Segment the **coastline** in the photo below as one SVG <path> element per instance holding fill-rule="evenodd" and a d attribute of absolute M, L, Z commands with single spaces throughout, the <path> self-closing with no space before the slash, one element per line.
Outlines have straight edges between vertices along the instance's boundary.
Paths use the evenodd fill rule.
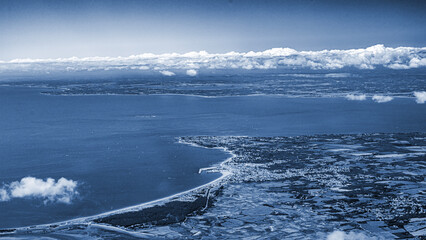
<path fill-rule="evenodd" d="M 346 99 L 347 95 L 356 94 L 361 95 L 365 93 L 359 92 L 349 92 L 342 94 L 337 94 L 330 93 L 314 95 L 297 95 L 277 93 L 262 93 L 246 94 L 212 95 L 195 94 L 175 93 L 153 93 L 155 94 L 147 93 L 84 93 L 58 93 L 44 92 L 40 92 L 41 95 L 50 96 L 80 96 L 78 97 L 91 96 L 181 96 L 201 98 L 209 99 L 220 98 L 246 97 L 267 97 L 286 98 L 290 99 L 299 98 L 311 99 L 322 98 L 341 98 Z M 393 93 L 388 95 L 394 99 L 410 99 L 415 101 L 416 97 L 412 95 L 408 95 L 403 93 Z M 377 94 L 370 93 L 366 93 L 366 99 L 371 98 Z"/>
<path fill-rule="evenodd" d="M 83 236 L 88 239 L 98 239 L 97 236 L 111 236 L 111 239 L 121 239 L 130 237 L 151 239 L 156 238 L 178 239 L 190 236 L 195 239 L 201 239 L 206 236 L 221 239 L 231 238 L 237 234 L 240 238 L 252 236 L 274 238 L 285 237 L 299 239 L 324 239 L 337 232 L 361 236 L 365 239 L 380 239 L 384 236 L 392 238 L 416 239 L 424 234 L 424 223 L 425 216 L 421 177 L 425 173 L 421 167 L 426 154 L 423 147 L 426 139 L 424 131 L 409 133 L 335 134 L 309 135 L 292 137 L 279 136 L 271 137 L 227 136 L 191 136 L 178 138 L 180 143 L 211 149 L 221 149 L 234 155 L 214 167 L 204 168 L 199 171 L 226 171 L 221 177 L 199 187 L 168 197 L 136 206 L 71 221 L 62 225 L 53 225 L 6 233 L 2 235 L 7 237 L 62 236 Z M 153 218 L 142 224 L 128 224 L 139 218 L 150 217 L 157 211 L 175 214 L 164 221 L 159 221 Z M 395 170 L 394 165 L 401 166 L 405 171 Z M 215 199 L 213 207 L 209 207 L 211 198 Z M 416 146 L 422 147 L 420 152 Z"/>
<path fill-rule="evenodd" d="M 215 164 L 209 167 L 200 168 L 198 173 L 207 172 L 217 172 L 221 173 L 221 176 L 209 182 L 191 189 L 168 196 L 147 202 L 106 212 L 90 216 L 76 218 L 58 222 L 14 228 L 10 228 L 0 229 L 0 236 L 15 234 L 29 234 L 41 231 L 46 232 L 79 225 L 84 225 L 104 229 L 108 229 L 128 233 L 132 233 L 125 230 L 130 226 L 123 226 L 120 224 L 109 224 L 103 220 L 116 216 L 119 216 L 129 214 L 139 214 L 148 209 L 169 207 L 175 203 L 186 202 L 190 205 L 194 203 L 199 206 L 201 200 L 205 200 L 205 205 L 200 209 L 196 209 L 185 214 L 185 215 L 190 214 L 196 211 L 205 210 L 212 202 L 208 200 L 215 197 L 213 195 L 218 193 L 223 185 L 225 185 L 233 172 L 229 167 L 226 167 L 226 163 L 232 161 L 233 158 L 237 156 L 236 154 L 224 147 L 216 147 L 210 148 L 184 141 L 180 136 L 177 143 L 184 144 L 194 147 L 199 147 L 209 149 L 218 149 L 231 155 L 223 161 Z M 141 233 L 134 234 L 138 235 L 142 235 L 146 237 L 146 235 Z M 142 223 L 134 223 L 138 225 Z"/>

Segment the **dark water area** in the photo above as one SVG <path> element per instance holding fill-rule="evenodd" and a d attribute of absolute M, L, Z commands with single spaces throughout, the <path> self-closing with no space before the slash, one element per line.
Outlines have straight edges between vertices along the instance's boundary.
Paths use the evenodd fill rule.
<path fill-rule="evenodd" d="M 5 184 L 30 176 L 44 179 L 50 177 L 56 179 L 64 177 L 78 182 L 78 196 L 70 204 L 46 202 L 36 198 L 15 198 L 0 203 L 0 228 L 13 227 L 47 223 L 100 213 L 153 200 L 196 187 L 217 178 L 219 174 L 198 174 L 199 169 L 224 160 L 229 156 L 222 151 L 197 148 L 177 143 L 177 136 L 206 135 L 288 136 L 333 133 L 414 132 L 426 132 L 426 106 L 415 102 L 413 98 L 396 98 L 390 102 L 380 104 L 372 101 L 349 101 L 343 98 L 292 98 L 273 96 L 248 96 L 209 98 L 179 95 L 105 95 L 85 96 L 47 95 L 39 94 L 46 89 L 18 87 L 1 87 L 0 92 L 0 183 Z"/>

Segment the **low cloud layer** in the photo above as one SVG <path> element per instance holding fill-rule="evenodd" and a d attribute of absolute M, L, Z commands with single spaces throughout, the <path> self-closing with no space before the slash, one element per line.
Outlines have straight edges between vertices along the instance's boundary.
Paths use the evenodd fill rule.
<path fill-rule="evenodd" d="M 378 103 L 385 103 L 393 100 L 393 97 L 380 95 L 374 95 L 372 98 L 372 100 Z"/>
<path fill-rule="evenodd" d="M 373 69 L 379 66 L 394 69 L 406 69 L 426 67 L 426 48 L 402 47 L 392 48 L 381 45 L 376 45 L 363 49 L 337 50 L 309 51 L 299 51 L 289 48 L 275 48 L 259 52 L 230 52 L 222 54 L 212 54 L 204 51 L 181 54 L 175 53 L 161 54 L 157 55 L 149 53 L 124 57 L 90 57 L 80 58 L 76 57 L 53 59 L 16 59 L 9 61 L 0 61 L 0 72 L 31 72 L 76 71 L 121 70 L 154 71 L 170 77 L 177 70 L 188 70 L 187 74 L 191 76 L 199 69 L 265 69 L 284 68 L 297 69 L 301 68 L 318 69 L 340 69 L 346 67 L 353 67 L 361 69 Z"/>
<path fill-rule="evenodd" d="M 77 185 L 77 181 L 69 180 L 65 178 L 61 178 L 56 181 L 52 178 L 48 178 L 45 180 L 32 177 L 26 177 L 18 181 L 13 182 L 9 184 L 4 185 L 0 190 L 0 201 L 7 201 L 11 200 L 15 198 L 38 198 L 44 200 L 45 203 L 52 202 L 57 202 L 69 204 L 72 200 L 79 193 L 76 191 Z"/>
<path fill-rule="evenodd" d="M 384 103 L 392 101 L 394 98 L 390 96 L 378 95 L 373 95 L 370 99 L 378 103 Z M 344 97 L 348 100 L 355 101 L 363 101 L 367 100 L 367 95 L 365 94 L 348 94 Z M 424 104 L 426 101 L 426 91 L 422 91 L 418 92 L 414 92 L 413 94 L 417 103 L 422 104 Z"/>
<path fill-rule="evenodd" d="M 414 92 L 414 96 L 416 97 L 416 102 L 420 104 L 424 104 L 426 101 L 426 91 L 421 91 L 423 92 Z"/>
<path fill-rule="evenodd" d="M 366 100 L 366 96 L 365 94 L 357 95 L 351 94 L 349 94 L 345 96 L 346 99 L 354 101 L 362 101 Z"/>

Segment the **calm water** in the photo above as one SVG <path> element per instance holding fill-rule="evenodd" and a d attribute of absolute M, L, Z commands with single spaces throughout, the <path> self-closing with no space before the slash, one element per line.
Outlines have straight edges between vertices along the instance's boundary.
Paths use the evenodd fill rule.
<path fill-rule="evenodd" d="M 190 135 L 244 135 L 257 136 L 294 135 L 324 133 L 392 132 L 426 131 L 426 105 L 417 103 L 411 98 L 397 98 L 390 102 L 380 104 L 370 101 L 349 101 L 343 98 L 289 98 L 269 96 L 248 96 L 211 98 L 159 95 L 143 96 L 109 95 L 87 96 L 56 96 L 39 94 L 44 89 L 17 87 L 1 87 L 0 92 L 0 183 L 6 184 L 28 176 L 43 178 L 51 177 L 57 179 L 61 177 L 78 181 L 79 197 L 70 204 L 56 203 L 44 204 L 42 200 L 30 198 L 0 202 L 0 228 L 12 227 L 52 222 L 99 213 L 152 200 L 195 187 L 216 178 L 215 174 L 198 174 L 198 169 L 223 160 L 228 156 L 224 152 L 196 148 L 176 143 L 176 137 Z"/>

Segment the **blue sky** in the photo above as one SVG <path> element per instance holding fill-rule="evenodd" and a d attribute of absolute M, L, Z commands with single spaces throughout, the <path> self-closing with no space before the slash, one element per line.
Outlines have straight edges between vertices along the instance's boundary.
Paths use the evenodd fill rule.
<path fill-rule="evenodd" d="M 312 50 L 362 48 L 377 44 L 383 44 L 390 47 L 405 46 L 422 47 L 426 46 L 426 33 L 424 24 L 426 20 L 426 1 L 264 1 L 188 1 L 140 1 L 122 0 L 118 1 L 102 0 L 72 0 L 66 1 L 44 0 L 18 1 L 0 0 L 0 60 L 8 60 L 18 58 L 44 58 L 100 56 L 124 56 L 149 52 L 156 53 L 199 51 L 204 50 L 214 53 L 222 53 L 230 51 L 258 51 L 276 47 L 289 47 L 298 50 Z"/>

